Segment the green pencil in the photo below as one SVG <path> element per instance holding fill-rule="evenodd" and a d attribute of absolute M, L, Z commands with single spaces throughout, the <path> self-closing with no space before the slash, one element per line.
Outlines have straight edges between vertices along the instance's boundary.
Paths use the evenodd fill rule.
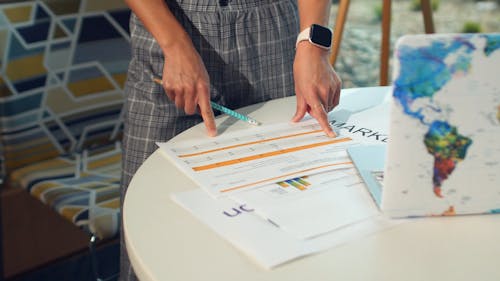
<path fill-rule="evenodd" d="M 250 124 L 258 126 L 259 125 L 261 125 L 261 123 L 254 119 L 250 117 L 243 114 L 237 112 L 212 101 L 210 102 L 212 107 L 213 108 L 222 112 L 230 116 L 246 122 Z M 158 78 L 153 78 L 153 81 L 159 84 L 162 84 L 162 80 Z"/>

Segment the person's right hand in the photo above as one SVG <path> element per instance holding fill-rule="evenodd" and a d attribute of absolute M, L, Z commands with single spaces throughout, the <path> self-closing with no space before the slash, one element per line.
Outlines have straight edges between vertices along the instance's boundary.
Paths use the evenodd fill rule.
<path fill-rule="evenodd" d="M 183 110 L 186 114 L 190 115 L 194 114 L 199 110 L 207 130 L 208 136 L 215 136 L 217 132 L 212 108 L 210 104 L 210 83 L 208 74 L 201 58 L 191 42 L 184 43 L 181 41 L 163 50 L 165 59 L 163 71 L 162 85 L 169 99 L 173 101 L 178 108 Z"/>

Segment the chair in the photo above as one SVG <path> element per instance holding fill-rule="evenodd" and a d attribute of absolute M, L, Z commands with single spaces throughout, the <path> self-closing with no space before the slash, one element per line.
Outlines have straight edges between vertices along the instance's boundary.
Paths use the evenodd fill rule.
<path fill-rule="evenodd" d="M 10 254 L 3 264 L 3 275 L 6 279 L 33 274 L 45 274 L 45 269 L 71 259 L 90 256 L 93 265 L 92 272 L 98 281 L 110 267 L 99 266 L 97 253 L 102 253 L 104 244 L 118 246 L 121 156 L 122 110 L 124 99 L 123 91 L 128 63 L 130 59 L 128 21 L 131 13 L 125 3 L 90 5 L 85 1 L 67 1 L 67 5 L 59 5 L 61 1 L 2 1 L 0 5 L 0 52 L 2 59 L 0 70 L 0 177 L 1 189 L 2 209 L 7 211 L 2 223 L 9 228 L 3 235 L 4 251 Z M 118 259 L 117 246 L 112 254 Z M 88 263 L 79 263 L 87 271 Z M 58 274 L 54 269 L 50 274 Z"/>
<path fill-rule="evenodd" d="M 382 17 L 382 21 L 381 25 L 382 31 L 382 35 L 380 57 L 380 73 L 379 75 L 380 79 L 379 84 L 382 86 L 386 86 L 389 82 L 388 78 L 390 49 L 390 35 L 391 13 L 391 0 L 383 0 Z M 339 0 L 339 4 L 334 31 L 332 50 L 330 57 L 330 61 L 331 65 L 335 65 L 335 64 L 341 43 L 344 26 L 350 2 L 350 0 Z M 421 0 L 421 8 L 423 17 L 425 32 L 428 33 L 435 33 L 430 0 Z"/>

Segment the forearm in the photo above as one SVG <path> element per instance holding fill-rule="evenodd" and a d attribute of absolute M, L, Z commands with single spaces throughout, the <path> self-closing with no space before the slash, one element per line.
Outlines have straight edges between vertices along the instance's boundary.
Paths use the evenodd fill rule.
<path fill-rule="evenodd" d="M 329 18 L 330 14 L 331 0 L 298 0 L 298 5 L 300 21 L 300 30 L 304 29 L 311 26 L 313 24 L 318 24 L 324 26 L 328 26 Z"/>
<path fill-rule="evenodd" d="M 335 135 L 328 121 L 327 112 L 337 105 L 339 101 L 340 87 L 340 79 L 333 69 L 328 60 L 328 51 L 320 47 L 305 40 L 300 40 L 301 43 L 297 45 L 294 63 L 294 83 L 297 100 L 297 109 L 292 121 L 297 122 L 302 119 L 307 112 L 316 119 L 327 136 L 334 137 Z M 314 24 L 324 26 L 328 26 L 330 12 L 331 0 L 298 0 L 298 5 L 300 21 L 300 31 L 304 30 Z"/>
<path fill-rule="evenodd" d="M 124 0 L 130 8 L 139 18 L 144 25 L 157 41 L 164 53 L 175 45 L 180 43 L 181 44 L 192 43 L 188 35 L 167 6 L 164 0 Z"/>
<path fill-rule="evenodd" d="M 196 50 L 190 37 L 163 0 L 124 0 L 156 40 L 162 50 L 165 57 L 164 65 L 162 73 L 161 82 L 167 96 L 173 102 L 177 108 L 184 110 L 186 114 L 191 115 L 199 112 L 203 119 L 209 136 L 214 136 L 217 134 L 214 116 L 210 103 L 210 84 L 209 77 L 201 57 Z"/>

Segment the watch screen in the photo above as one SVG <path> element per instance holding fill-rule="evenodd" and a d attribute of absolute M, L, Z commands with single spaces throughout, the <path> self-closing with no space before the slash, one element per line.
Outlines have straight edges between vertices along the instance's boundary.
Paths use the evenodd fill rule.
<path fill-rule="evenodd" d="M 323 46 L 328 47 L 330 47 L 332 39 L 332 32 L 328 29 L 322 26 L 313 24 L 311 27 L 311 31 L 310 38 L 313 43 Z"/>

